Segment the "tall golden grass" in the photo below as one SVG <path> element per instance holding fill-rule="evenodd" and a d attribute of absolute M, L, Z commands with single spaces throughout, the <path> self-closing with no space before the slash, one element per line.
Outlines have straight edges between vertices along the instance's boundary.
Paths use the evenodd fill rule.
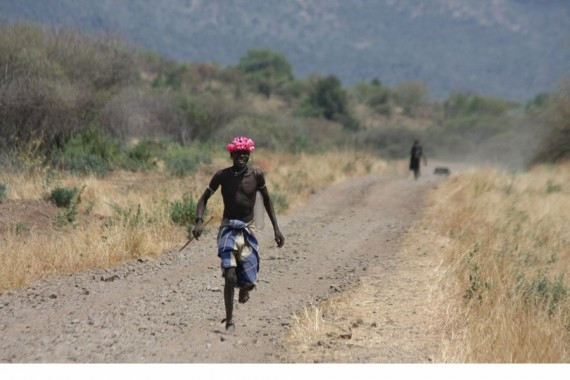
<path fill-rule="evenodd" d="M 430 230 L 425 239 L 438 242 L 439 246 L 434 248 L 440 260 L 433 296 L 444 322 L 445 331 L 441 361 L 448 362 L 530 363 L 555 363 L 568 362 L 570 343 L 570 306 L 566 276 L 570 267 L 570 163 L 558 166 L 542 166 L 521 174 L 512 174 L 491 170 L 467 172 L 444 183 L 431 197 L 432 204 L 423 223 Z"/>
<path fill-rule="evenodd" d="M 423 342 L 439 355 L 431 358 L 436 362 L 471 363 L 567 363 L 570 358 L 570 303 L 567 284 L 570 262 L 570 163 L 557 166 L 541 166 L 524 173 L 507 173 L 496 170 L 475 170 L 457 175 L 442 183 L 431 193 L 425 215 L 412 229 L 416 232 L 404 242 L 400 255 L 417 261 L 420 267 L 432 267 L 432 271 L 416 275 L 426 276 L 431 288 L 424 287 L 412 290 L 425 294 L 425 302 L 419 306 L 431 331 L 441 335 L 441 343 Z M 349 343 L 358 338 L 358 346 L 375 350 L 382 344 L 372 331 L 345 342 L 337 339 L 335 344 L 325 349 L 320 344 L 340 335 L 355 320 L 370 320 L 370 313 L 386 307 L 396 314 L 399 306 L 385 306 L 375 296 L 386 293 L 372 277 L 363 277 L 358 286 L 317 305 L 311 305 L 295 315 L 288 336 L 289 355 L 292 361 L 351 361 Z M 426 252 L 418 258 L 416 252 Z M 434 334 L 425 334 L 430 340 Z"/>
<path fill-rule="evenodd" d="M 202 166 L 196 174 L 182 178 L 172 177 L 159 171 L 144 173 L 138 172 L 116 171 L 103 178 L 91 176 L 74 176 L 67 173 L 53 172 L 44 167 L 32 166 L 25 170 L 13 171 L 0 171 L 0 183 L 9 184 L 9 200 L 34 200 L 47 199 L 50 190 L 56 187 L 85 188 L 82 194 L 77 222 L 63 227 L 40 230 L 32 228 L 25 233 L 19 232 L 15 226 L 18 220 L 6 228 L 0 239 L 0 291 L 22 286 L 48 276 L 71 273 L 97 267 L 107 267 L 135 258 L 155 256 L 182 245 L 189 235 L 187 229 L 173 224 L 170 219 L 169 204 L 187 193 L 196 201 L 204 190 L 214 172 L 231 164 L 230 158 L 218 158 L 211 164 Z M 265 171 L 269 190 L 279 213 L 303 201 L 312 191 L 323 185 L 349 177 L 381 171 L 387 166 L 380 159 L 349 151 L 332 153 L 291 155 L 286 153 L 272 153 L 261 150 L 252 155 L 252 165 L 261 167 Z M 223 205 L 220 194 L 215 194 L 208 203 L 208 212 L 216 218 L 221 217 Z M 124 211 L 117 217 L 117 207 Z"/>

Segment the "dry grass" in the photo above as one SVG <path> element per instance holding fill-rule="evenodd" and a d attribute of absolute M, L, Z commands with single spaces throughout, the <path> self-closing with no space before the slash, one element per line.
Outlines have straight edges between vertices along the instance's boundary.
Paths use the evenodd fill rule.
<path fill-rule="evenodd" d="M 404 243 L 403 252 L 426 252 L 427 259 L 419 265 L 433 268 L 428 275 L 431 288 L 415 289 L 424 292 L 426 309 L 422 312 L 427 323 L 424 327 L 441 335 L 441 343 L 437 343 L 439 356 L 432 359 L 436 362 L 474 363 L 568 363 L 570 356 L 570 305 L 566 275 L 570 268 L 570 164 L 558 166 L 542 166 L 525 173 L 511 174 L 488 170 L 473 171 L 453 177 L 432 192 L 425 217 L 413 229 L 419 232 Z M 373 278 L 363 277 L 359 286 L 317 305 L 310 305 L 295 317 L 289 333 L 289 358 L 295 362 L 317 361 L 338 362 L 358 361 L 350 355 L 356 349 L 337 337 L 349 329 L 355 321 L 362 320 L 365 327 L 371 321 L 369 317 L 395 307 L 383 304 L 376 294 L 389 292 L 385 285 L 380 293 Z M 380 342 L 373 328 L 368 328 L 355 345 L 370 350 L 385 346 L 388 342 Z"/>
<path fill-rule="evenodd" d="M 180 200 L 185 193 L 191 194 L 194 200 L 198 199 L 215 171 L 231 164 L 229 158 L 218 158 L 212 164 L 203 166 L 199 172 L 181 179 L 157 172 L 143 173 L 117 171 L 103 178 L 55 173 L 43 168 L 32 165 L 26 170 L 0 172 L 0 183 L 9 184 L 8 200 L 45 199 L 54 187 L 85 188 L 82 194 L 77 222 L 44 230 L 31 229 L 22 234 L 13 228 L 17 220 L 0 237 L 0 291 L 25 285 L 47 276 L 71 273 L 97 267 L 108 267 L 130 259 L 153 256 L 182 245 L 188 237 L 186 228 L 174 225 L 170 220 L 169 205 L 173 200 Z M 253 163 L 266 171 L 269 190 L 278 211 L 285 212 L 287 208 L 300 202 L 314 189 L 331 182 L 381 169 L 386 165 L 380 160 L 350 152 L 330 154 L 293 156 L 288 154 L 271 154 L 256 150 Z M 208 213 L 219 219 L 223 210 L 221 196 L 215 195 L 208 204 Z"/>
<path fill-rule="evenodd" d="M 546 362 L 555 363 L 568 362 L 570 338 L 570 305 L 565 277 L 570 267 L 570 187 L 570 164 L 557 167 L 540 167 L 523 174 L 508 174 L 495 171 L 475 171 L 456 177 L 442 185 L 432 196 L 432 205 L 424 222 L 429 229 L 434 240 L 446 241 L 438 251 L 441 262 L 433 294 L 445 327 L 444 345 L 441 360 L 447 362 L 538 363 Z"/>

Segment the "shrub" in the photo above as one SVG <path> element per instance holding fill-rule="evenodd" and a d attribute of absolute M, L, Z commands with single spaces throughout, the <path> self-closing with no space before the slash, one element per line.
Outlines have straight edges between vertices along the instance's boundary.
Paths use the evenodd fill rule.
<path fill-rule="evenodd" d="M 50 200 L 58 207 L 63 208 L 67 208 L 72 204 L 72 200 L 74 196 L 78 193 L 79 189 L 77 188 L 64 188 L 66 187 L 59 188 L 59 187 L 52 190 L 50 196 Z"/>
<path fill-rule="evenodd" d="M 182 200 L 176 200 L 170 203 L 170 220 L 175 224 L 183 226 L 188 225 L 194 223 L 195 218 L 196 214 L 196 203 L 193 199 L 191 194 L 187 193 L 183 195 Z"/>
<path fill-rule="evenodd" d="M 310 92 L 308 100 L 308 105 L 319 115 L 329 120 L 338 120 L 338 116 L 343 116 L 348 114 L 348 101 L 346 92 L 341 88 L 341 83 L 337 77 L 333 76 L 328 76 L 328 77 L 318 80 L 314 89 Z"/>
<path fill-rule="evenodd" d="M 123 153 L 121 145 L 118 141 L 107 136 L 99 125 L 92 125 L 86 129 L 73 135 L 65 144 L 62 150 L 56 154 L 54 160 L 57 166 L 63 169 L 78 173 L 103 175 L 112 169 L 112 162 L 118 163 L 121 162 Z"/>
<path fill-rule="evenodd" d="M 56 215 L 55 220 L 57 226 L 61 228 L 70 223 L 75 223 L 78 212 L 80 201 L 81 203 L 81 195 L 85 188 L 85 185 L 81 189 L 73 188 L 74 189 L 64 188 L 57 188 L 53 190 L 50 197 L 57 207 L 65 207 L 66 210 Z"/>

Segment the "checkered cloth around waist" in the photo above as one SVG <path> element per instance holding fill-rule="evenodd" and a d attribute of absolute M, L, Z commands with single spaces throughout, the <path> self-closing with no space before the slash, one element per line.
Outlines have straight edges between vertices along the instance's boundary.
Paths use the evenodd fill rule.
<path fill-rule="evenodd" d="M 235 252 L 241 248 L 236 245 L 236 240 L 242 236 L 246 245 L 252 250 L 250 254 L 237 260 L 236 272 L 238 280 L 238 286 L 243 286 L 251 283 L 255 283 L 259 270 L 258 242 L 252 230 L 252 222 L 246 223 L 240 220 L 234 219 L 230 220 L 223 218 L 218 238 L 218 255 L 222 261 L 221 265 L 224 269 L 232 267 L 232 258 Z"/>

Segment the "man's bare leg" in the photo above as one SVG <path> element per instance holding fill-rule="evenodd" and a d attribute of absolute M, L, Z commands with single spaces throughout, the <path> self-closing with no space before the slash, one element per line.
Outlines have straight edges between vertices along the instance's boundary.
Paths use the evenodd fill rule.
<path fill-rule="evenodd" d="M 224 291 L 224 298 L 226 313 L 226 317 L 225 321 L 226 323 L 225 327 L 227 332 L 234 332 L 235 328 L 233 320 L 233 307 L 234 289 L 237 283 L 236 268 L 229 268 L 225 270 L 224 276 L 225 280 Z"/>

